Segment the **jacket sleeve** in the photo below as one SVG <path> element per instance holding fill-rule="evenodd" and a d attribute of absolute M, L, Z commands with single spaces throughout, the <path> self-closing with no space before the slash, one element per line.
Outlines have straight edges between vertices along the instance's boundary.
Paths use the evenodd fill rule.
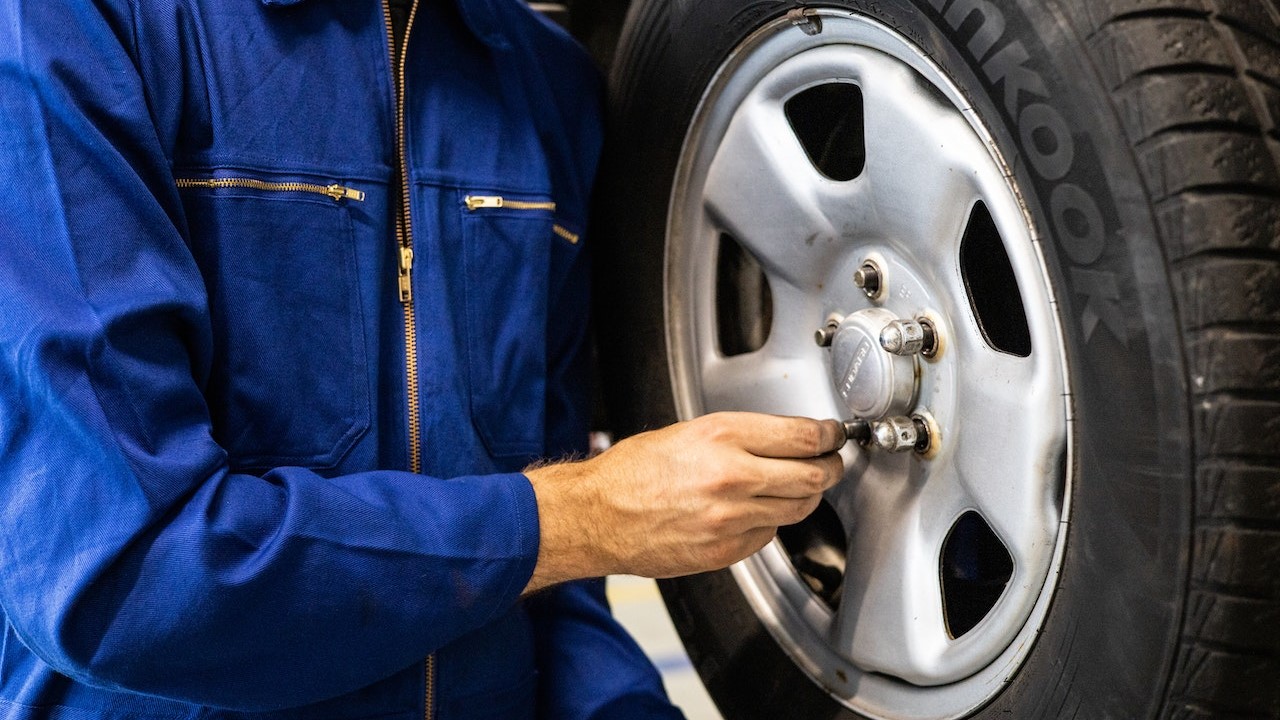
<path fill-rule="evenodd" d="M 446 480 L 372 471 L 329 479 L 299 468 L 279 468 L 261 477 L 232 473 L 213 438 L 201 387 L 208 375 L 211 328 L 202 280 L 182 236 L 181 207 L 135 62 L 129 10 L 98 2 L 45 4 L 0 0 L 0 176 L 6 184 L 0 203 L 0 602 L 21 640 L 55 669 L 86 683 L 216 706 L 254 710 L 296 706 L 354 690 L 402 669 L 515 604 L 532 571 L 539 545 L 536 506 L 528 480 L 517 474 Z"/>

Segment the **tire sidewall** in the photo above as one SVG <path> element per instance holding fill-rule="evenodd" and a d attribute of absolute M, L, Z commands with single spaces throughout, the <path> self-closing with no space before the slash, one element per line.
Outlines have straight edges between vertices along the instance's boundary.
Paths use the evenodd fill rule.
<path fill-rule="evenodd" d="M 944 71 L 968 98 L 1007 163 L 1042 247 L 1061 317 L 1072 394 L 1072 459 L 1066 549 L 1049 615 L 1028 658 L 980 716 L 1048 717 L 1075 711 L 1082 717 L 1137 717 L 1157 714 L 1178 637 L 1189 562 L 1191 501 L 1187 390 L 1167 266 L 1155 229 L 1152 204 L 1139 176 L 1135 152 L 1122 132 L 1102 76 L 1087 52 L 1085 3 L 1018 1 L 958 3 L 979 13 L 953 12 L 946 0 L 845 0 L 820 5 L 858 12 L 899 31 Z M 662 322 L 662 253 L 668 203 L 682 142 L 699 99 L 721 63 L 748 34 L 797 6 L 786 2 L 643 0 L 633 13 L 613 79 L 615 135 L 605 163 L 599 216 L 606 218 L 603 281 L 625 293 L 630 310 L 610 309 L 616 334 L 601 333 L 607 382 L 640 394 L 614 396 L 611 407 L 626 433 L 674 419 Z M 805 709 L 805 717 L 855 716 L 840 709 L 790 663 L 751 614 L 728 572 L 664 584 L 664 594 L 712 693 L 729 717 L 773 717 L 780 708 Z M 1004 31 L 976 38 L 994 10 L 1003 18 Z M 712 612 L 696 598 L 715 596 L 718 607 Z M 774 669 L 763 673 L 734 667 L 750 663 Z"/>

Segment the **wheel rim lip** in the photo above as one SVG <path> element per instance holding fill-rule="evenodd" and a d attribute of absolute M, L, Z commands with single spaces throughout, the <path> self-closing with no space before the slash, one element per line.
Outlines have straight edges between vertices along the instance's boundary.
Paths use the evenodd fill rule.
<path fill-rule="evenodd" d="M 919 687 L 875 673 L 865 672 L 818 646 L 826 640 L 819 634 L 803 635 L 803 628 L 811 629 L 826 607 L 805 588 L 776 542 L 731 570 L 758 617 L 792 659 L 839 702 L 873 718 L 953 718 L 969 713 L 992 698 L 1025 659 L 1048 610 L 1065 547 L 1066 532 L 1055 532 L 1043 573 L 1033 579 L 1039 588 L 1028 603 L 1021 629 L 982 668 L 963 679 L 936 687 Z M 908 40 L 874 19 L 851 12 L 823 9 L 817 13 L 827 23 L 822 36 L 801 38 L 784 17 L 769 23 L 747 38 L 717 71 L 700 102 L 681 152 L 682 160 L 707 151 L 698 145 L 711 125 L 725 128 L 737 109 L 717 109 L 734 74 L 758 60 L 759 50 L 780 34 L 793 29 L 797 36 L 784 60 L 825 45 L 854 45 L 886 52 L 932 82 L 965 115 L 973 131 L 985 139 L 991 162 L 1001 169 L 1007 168 L 989 133 L 974 113 L 956 101 L 961 95 L 945 74 Z M 688 288 L 689 262 L 682 256 L 677 238 L 707 236 L 690 234 L 686 226 L 701 226 L 689 221 L 702 215 L 704 203 L 689 192 L 690 187 L 706 181 L 706 163 L 682 163 L 674 184 L 668 218 L 665 278 L 669 358 L 677 412 L 684 419 L 704 412 L 697 367 L 696 315 L 686 308 L 696 294 L 708 288 Z M 1057 316 L 1048 318 L 1057 341 L 1049 351 L 1061 372 L 1064 467 L 1071 468 L 1070 400 L 1064 345 Z M 1052 295 L 1034 227 L 1011 178 L 1005 183 L 1022 219 L 1023 230 L 1039 262 L 1040 279 L 1051 305 Z M 1068 471 L 1062 483 L 1055 526 L 1066 527 L 1072 478 Z M 846 450 L 846 466 L 857 460 Z M 673 295 L 673 288 L 685 290 L 685 296 Z M 718 113 L 721 117 L 713 122 L 707 117 Z"/>

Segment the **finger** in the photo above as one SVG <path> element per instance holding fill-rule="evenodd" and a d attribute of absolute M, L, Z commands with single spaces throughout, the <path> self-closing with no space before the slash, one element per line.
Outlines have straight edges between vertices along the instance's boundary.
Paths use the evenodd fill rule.
<path fill-rule="evenodd" d="M 748 465 L 754 476 L 754 481 L 749 487 L 752 494 L 759 497 L 801 498 L 819 494 L 839 483 L 843 478 L 844 470 L 842 457 L 834 452 L 815 458 L 791 459 L 753 458 Z"/>
<path fill-rule="evenodd" d="M 798 498 L 758 497 L 743 504 L 740 524 L 746 529 L 742 531 L 743 535 L 765 529 L 771 532 L 782 526 L 792 525 L 803 520 L 815 511 L 823 497 L 819 494 Z"/>
<path fill-rule="evenodd" d="M 762 457 L 793 458 L 816 457 L 839 449 L 845 442 L 844 426 L 837 421 L 741 412 L 728 412 L 706 416 L 706 420 L 717 425 L 715 429 L 747 452 Z"/>
<path fill-rule="evenodd" d="M 759 551 L 771 542 L 776 533 L 774 528 L 754 528 L 726 540 L 714 551 L 706 557 L 706 564 L 696 571 L 705 572 L 723 569 L 750 556 Z"/>
<path fill-rule="evenodd" d="M 749 556 L 759 551 L 771 542 L 776 535 L 776 528 L 759 528 L 743 536 L 743 551 L 740 559 L 744 559 Z"/>

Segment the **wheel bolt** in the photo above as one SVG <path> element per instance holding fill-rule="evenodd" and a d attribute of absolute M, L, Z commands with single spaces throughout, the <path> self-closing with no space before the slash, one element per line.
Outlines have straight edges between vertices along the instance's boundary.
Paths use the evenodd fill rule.
<path fill-rule="evenodd" d="M 929 424 L 923 416 L 919 414 L 911 415 L 911 420 L 917 431 L 917 439 L 913 449 L 917 453 L 923 455 L 928 453 L 932 448 L 934 439 L 931 433 Z"/>
<path fill-rule="evenodd" d="M 880 341 L 884 350 L 896 355 L 906 355 L 921 354 L 927 357 L 932 357 L 936 354 L 938 345 L 936 329 L 929 320 L 922 318 L 918 320 L 896 320 L 888 324 L 881 332 Z"/>
<path fill-rule="evenodd" d="M 821 347 L 830 347 L 839 328 L 839 324 L 834 320 L 830 320 L 826 325 L 815 332 L 814 338 L 817 345 Z"/>
<path fill-rule="evenodd" d="M 869 298 L 875 298 L 880 294 L 883 275 L 880 269 L 874 261 L 866 260 L 854 274 L 853 278 L 854 284 L 864 292 Z"/>
<path fill-rule="evenodd" d="M 872 441 L 879 447 L 889 452 L 902 452 L 913 450 L 919 453 L 926 453 L 932 443 L 927 423 L 922 416 L 916 415 L 911 417 L 900 416 L 888 418 L 871 424 Z"/>

